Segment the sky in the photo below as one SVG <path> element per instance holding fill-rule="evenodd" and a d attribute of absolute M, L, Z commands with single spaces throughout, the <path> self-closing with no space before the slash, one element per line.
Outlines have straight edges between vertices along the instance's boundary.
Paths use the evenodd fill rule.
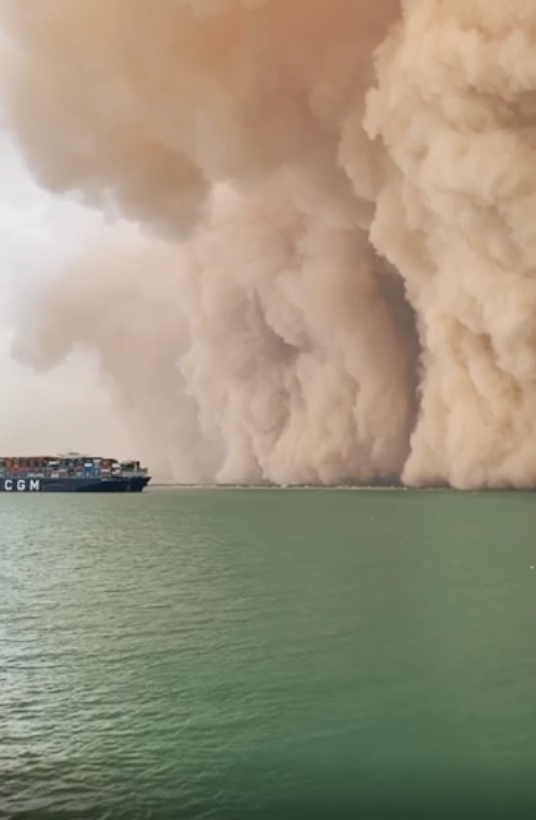
<path fill-rule="evenodd" d="M 14 28 L 18 43 L 0 76 L 21 141 L 50 188 L 75 188 L 122 215 L 124 222 L 113 226 L 71 202 L 53 200 L 31 183 L 6 140 L 0 140 L 0 254 L 0 373 L 5 389 L 0 414 L 0 449 L 126 449 L 126 421 L 137 422 L 136 441 L 151 469 L 181 480 L 294 484 L 386 481 L 395 476 L 410 486 L 449 485 L 462 489 L 536 486 L 536 336 L 536 230 L 532 214 L 536 199 L 534 120 L 536 6 L 526 1 L 370 0 L 160 0 L 89 0 L 85 2 L 1 0 L 2 19 Z M 12 333 L 39 367 L 72 350 L 78 356 L 49 374 L 32 375 L 9 357 Z M 125 413 L 117 419 L 95 372 L 106 374 Z M 29 308 L 42 283 L 66 272 L 33 314 Z M 94 364 L 79 357 L 82 343 L 98 358 Z"/>
<path fill-rule="evenodd" d="M 46 281 L 60 273 L 72 254 L 79 253 L 85 241 L 108 230 L 101 216 L 64 197 L 52 197 L 35 183 L 7 133 L 4 129 L 0 134 L 0 383 L 3 400 L 0 404 L 0 454 L 12 455 L 68 452 L 99 452 L 118 457 L 135 457 L 129 435 L 98 378 L 97 370 L 90 358 L 81 353 L 51 372 L 38 374 L 16 360 L 11 351 L 14 334 L 24 335 L 24 317 L 32 299 Z"/>

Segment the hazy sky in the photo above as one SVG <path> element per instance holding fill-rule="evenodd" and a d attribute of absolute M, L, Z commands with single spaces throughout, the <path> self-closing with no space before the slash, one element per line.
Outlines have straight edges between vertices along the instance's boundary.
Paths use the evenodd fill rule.
<path fill-rule="evenodd" d="M 126 431 L 110 405 L 108 398 L 98 382 L 95 367 L 83 355 L 48 374 L 37 374 L 17 362 L 11 354 L 10 347 L 15 330 L 24 332 L 24 313 L 43 281 L 60 273 L 71 253 L 80 252 L 87 240 L 107 230 L 100 217 L 65 199 L 52 197 L 38 187 L 30 176 L 5 131 L 0 131 L 0 381 L 3 399 L 0 405 L 0 454 L 54 452 L 72 450 L 108 451 L 112 455 L 134 455 Z"/>

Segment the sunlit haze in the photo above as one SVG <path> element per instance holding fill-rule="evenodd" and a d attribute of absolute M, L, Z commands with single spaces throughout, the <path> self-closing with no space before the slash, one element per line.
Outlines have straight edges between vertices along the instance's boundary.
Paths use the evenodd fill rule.
<path fill-rule="evenodd" d="M 107 226 L 98 215 L 64 198 L 52 197 L 34 183 L 5 132 L 0 137 L 0 382 L 2 386 L 2 401 L 0 405 L 0 453 L 5 454 L 34 454 L 72 451 L 105 452 L 119 457 L 133 455 L 128 433 L 111 403 L 108 391 L 103 388 L 94 362 L 88 354 L 79 353 L 49 372 L 40 374 L 18 362 L 10 352 L 15 331 L 20 335 L 26 312 L 34 297 L 46 283 L 54 279 L 84 241 L 94 240 L 107 232 Z"/>

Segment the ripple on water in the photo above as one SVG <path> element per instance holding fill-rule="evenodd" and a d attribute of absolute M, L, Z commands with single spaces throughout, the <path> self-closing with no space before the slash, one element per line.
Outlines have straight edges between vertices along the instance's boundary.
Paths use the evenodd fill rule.
<path fill-rule="evenodd" d="M 414 778 L 424 771 L 432 781 L 459 766 L 471 772 L 527 772 L 536 752 L 534 732 L 536 654 L 528 625 L 534 616 L 533 533 L 536 513 L 524 494 L 473 498 L 445 494 L 153 491 L 139 497 L 0 497 L 0 813 L 10 816 L 87 818 L 246 817 L 263 808 L 269 817 L 291 808 L 335 812 L 356 802 L 368 788 Z"/>

